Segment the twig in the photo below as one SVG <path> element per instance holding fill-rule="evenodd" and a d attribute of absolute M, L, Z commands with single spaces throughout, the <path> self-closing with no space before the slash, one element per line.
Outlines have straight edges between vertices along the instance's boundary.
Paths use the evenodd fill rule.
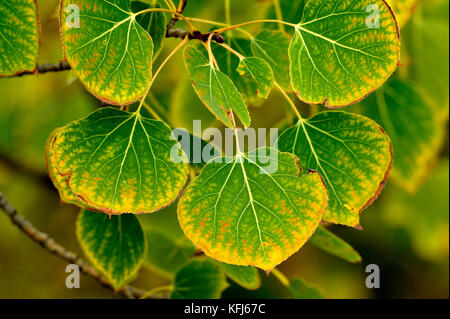
<path fill-rule="evenodd" d="M 70 263 L 78 265 L 80 269 L 80 271 L 93 278 L 103 286 L 112 290 L 127 298 L 139 298 L 147 294 L 147 292 L 143 290 L 130 286 L 126 286 L 117 292 L 97 271 L 82 259 L 80 258 L 74 253 L 66 249 L 45 233 L 42 232 L 37 229 L 27 220 L 23 216 L 19 215 L 14 207 L 9 203 L 4 195 L 0 192 L 0 210 L 4 211 L 11 220 L 14 225 L 15 225 L 23 232 L 34 241 L 53 254 Z M 158 296 L 149 296 L 152 298 L 162 298 Z"/>
<path fill-rule="evenodd" d="M 13 75 L 7 77 L 11 78 L 14 77 L 21 77 L 26 75 L 30 75 L 43 74 L 50 72 L 59 72 L 69 70 L 72 68 L 67 61 L 62 61 L 58 63 L 53 63 L 39 64 L 34 72 L 33 71 L 29 71 Z M 195 31 L 191 32 L 180 28 L 167 28 L 166 34 L 166 38 L 178 38 L 185 39 L 186 37 L 190 40 L 198 40 L 204 42 L 206 42 L 211 34 L 212 33 L 202 33 L 199 31 Z M 212 41 L 216 42 L 220 44 L 225 42 L 224 36 L 213 31 Z"/>
<path fill-rule="evenodd" d="M 176 29 L 172 28 L 167 31 L 166 37 L 178 38 L 182 38 L 183 39 L 187 37 L 190 40 L 198 40 L 202 42 L 207 42 L 210 35 L 212 34 L 212 41 L 221 44 L 225 42 L 225 40 L 224 36 L 215 32 L 202 33 L 199 31 L 195 31 L 191 32 L 183 29 L 178 28 Z"/>
<path fill-rule="evenodd" d="M 72 69 L 71 68 L 68 62 L 64 61 L 61 61 L 57 63 L 51 63 L 41 64 L 37 65 L 37 67 L 35 71 L 29 71 L 10 76 L 7 77 L 20 77 L 26 75 L 40 74 L 44 74 L 50 72 L 57 72 L 64 71 Z"/>
<path fill-rule="evenodd" d="M 169 22 L 166 29 L 166 35 L 168 34 L 170 30 L 174 28 L 175 24 L 179 21 L 179 16 L 175 15 L 173 15 L 171 20 Z M 180 2 L 177 9 L 177 13 L 182 14 L 187 4 L 187 0 L 180 0 Z M 184 38 L 183 36 L 182 38 Z"/>

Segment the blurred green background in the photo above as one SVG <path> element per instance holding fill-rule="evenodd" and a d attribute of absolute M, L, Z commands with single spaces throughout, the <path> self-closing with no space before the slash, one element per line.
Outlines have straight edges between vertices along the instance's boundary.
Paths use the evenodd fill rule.
<path fill-rule="evenodd" d="M 379 200 L 362 214 L 361 223 L 365 231 L 331 225 L 331 230 L 354 246 L 364 259 L 361 264 L 349 264 L 326 253 L 309 244 L 279 267 L 290 278 L 299 276 L 318 287 L 330 298 L 449 298 L 449 196 L 448 101 L 448 0 L 427 0 L 419 2 L 412 19 L 402 30 L 403 49 L 400 69 L 397 76 L 409 78 L 420 85 L 428 96 L 432 96 L 432 103 L 439 112 L 439 121 L 444 128 L 439 138 L 439 147 L 426 166 L 417 168 L 428 172 L 417 191 L 410 193 L 390 179 Z M 82 255 L 75 236 L 75 222 L 79 209 L 69 205 L 61 205 L 56 191 L 46 175 L 44 149 L 46 139 L 52 130 L 87 115 L 102 104 L 86 92 L 69 71 L 57 73 L 0 80 L 0 190 L 23 216 L 66 247 Z M 67 289 L 65 285 L 65 262 L 43 250 L 16 228 L 4 214 L 0 212 L 0 298 L 112 298 L 119 297 L 87 277 L 82 276 L 81 289 Z M 155 85 L 150 103 L 159 110 L 172 126 L 189 128 L 193 119 L 203 119 L 203 127 L 218 124 L 196 98 L 190 85 L 180 53 L 168 65 Z M 38 0 L 42 31 L 40 63 L 56 62 L 62 59 L 62 49 L 58 28 L 58 1 L 54 0 Z M 280 96 L 275 91 L 264 105 L 250 108 L 255 127 L 282 127 L 291 119 Z M 224 293 L 224 297 L 244 297 L 283 298 L 289 295 L 273 275 L 267 278 L 262 272 L 263 287 L 256 291 L 247 291 L 232 284 Z M 265 17 L 271 1 L 232 0 L 232 18 L 234 23 Z M 169 208 L 150 216 L 141 216 L 146 228 L 165 230 L 170 236 L 183 237 L 176 220 L 176 204 Z M 223 1 L 190 0 L 185 15 L 224 21 Z M 145 267 L 132 285 L 147 289 L 166 284 L 168 279 Z M 381 268 L 381 289 L 368 290 L 365 286 L 365 266 L 374 263 Z M 160 57 L 164 57 L 180 40 L 167 39 Z M 303 105 L 302 110 L 307 115 L 323 109 Z M 413 67 L 423 63 L 428 73 L 412 72 Z M 209 26 L 198 25 L 203 30 L 208 30 Z M 248 30 L 257 32 L 256 26 Z"/>

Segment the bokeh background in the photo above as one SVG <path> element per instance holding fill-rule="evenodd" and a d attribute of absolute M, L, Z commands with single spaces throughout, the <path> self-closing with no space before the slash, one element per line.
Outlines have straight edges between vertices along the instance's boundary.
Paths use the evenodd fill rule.
<path fill-rule="evenodd" d="M 399 73 L 409 77 L 408 66 L 413 63 L 408 46 L 415 39 L 421 37 L 419 63 L 430 64 L 429 72 L 413 79 L 431 92 L 443 126 L 440 146 L 427 166 L 418 168 L 427 170 L 427 175 L 416 192 L 409 192 L 390 180 L 378 201 L 363 213 L 361 221 L 364 231 L 331 225 L 331 230 L 351 244 L 362 255 L 362 264 L 351 264 L 330 255 L 308 244 L 279 268 L 290 278 L 299 276 L 318 287 L 330 298 L 449 298 L 449 187 L 448 114 L 448 57 L 449 51 L 448 0 L 423 0 L 418 3 L 412 18 L 401 31 L 404 45 Z M 53 129 L 85 116 L 102 105 L 85 91 L 70 71 L 57 73 L 0 80 L 0 190 L 23 216 L 66 247 L 82 255 L 74 233 L 78 207 L 61 205 L 57 192 L 47 177 L 45 167 L 44 147 L 46 139 Z M 0 212 L 0 298 L 119 298 L 113 292 L 101 287 L 91 279 L 83 276 L 80 289 L 69 290 L 65 286 L 65 262 L 43 250 L 16 228 L 4 214 Z M 218 125 L 194 95 L 179 53 L 164 71 L 153 89 L 150 103 L 175 127 L 189 127 L 194 119 L 203 119 L 203 126 Z M 58 0 L 38 0 L 42 31 L 40 63 L 60 61 L 63 55 L 58 28 Z M 250 108 L 255 127 L 282 127 L 290 117 L 286 112 L 285 102 L 274 92 L 262 106 Z M 224 297 L 246 297 L 281 298 L 288 297 L 287 292 L 275 277 L 262 274 L 263 286 L 258 291 L 247 291 L 232 284 L 224 293 Z M 166 234 L 180 239 L 183 235 L 176 221 L 176 204 L 156 214 L 142 217 L 145 228 L 163 230 Z M 244 21 L 264 17 L 271 1 L 232 0 L 232 22 Z M 185 15 L 224 21 L 223 1 L 190 0 Z M 169 283 L 162 274 L 145 267 L 132 285 L 147 289 Z M 381 268 L 381 289 L 370 290 L 365 287 L 365 266 L 374 263 Z M 164 57 L 179 40 L 168 39 L 160 56 Z M 302 106 L 306 115 L 319 111 L 318 107 Z M 206 31 L 210 27 L 198 25 Z"/>

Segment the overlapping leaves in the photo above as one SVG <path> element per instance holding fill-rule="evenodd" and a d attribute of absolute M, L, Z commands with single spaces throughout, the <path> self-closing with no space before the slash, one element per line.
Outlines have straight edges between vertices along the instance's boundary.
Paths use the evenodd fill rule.
<path fill-rule="evenodd" d="M 398 80 L 390 81 L 373 96 L 361 103 L 360 109 L 361 113 L 375 120 L 385 128 L 392 141 L 395 154 L 395 160 L 393 164 L 392 178 L 408 191 L 415 192 L 426 178 L 432 165 L 435 161 L 441 145 L 444 134 L 444 118 L 440 117 L 437 111 L 421 94 L 416 85 L 411 83 Z"/>
<path fill-rule="evenodd" d="M 140 15 L 136 17 L 136 21 L 149 33 L 153 41 L 154 49 L 153 55 L 153 59 L 155 59 L 161 51 L 166 33 L 166 27 L 169 20 L 168 14 L 165 12 L 156 11 L 152 11 L 147 13 Z M 131 6 L 133 12 L 139 12 L 151 8 L 162 8 L 159 0 L 144 0 L 140 1 L 132 1 Z"/>
<path fill-rule="evenodd" d="M 236 112 L 244 125 L 248 127 L 251 122 L 247 107 L 241 94 L 237 89 L 233 82 L 230 78 L 215 67 L 212 62 L 207 59 L 203 53 L 191 45 L 184 50 L 184 60 L 193 82 L 193 86 L 198 95 L 207 108 L 220 120 L 225 124 L 230 127 L 234 126 L 231 116 L 232 111 Z"/>
<path fill-rule="evenodd" d="M 239 266 L 221 265 L 222 269 L 236 282 L 253 289 L 259 285 L 255 269 L 243 267 L 250 265 L 269 271 L 294 253 L 312 236 L 321 220 L 353 226 L 359 225 L 359 213 L 377 197 L 387 178 L 392 160 L 391 142 L 380 126 L 364 117 L 338 112 L 320 114 L 307 121 L 302 120 L 284 133 L 279 142 L 280 149 L 296 155 L 265 149 L 210 162 L 186 190 L 178 206 L 179 221 L 187 237 L 206 254 L 222 262 Z M 226 69 L 221 71 L 214 58 L 191 46 L 185 49 L 184 59 L 196 93 L 211 112 L 227 126 L 235 126 L 233 111 L 245 126 L 250 126 L 251 121 L 244 98 L 267 98 L 275 81 L 286 91 L 294 90 L 301 99 L 309 103 L 325 103 L 330 107 L 347 105 L 363 98 L 382 84 L 397 67 L 399 55 L 399 38 L 395 20 L 385 1 L 326 1 L 310 0 L 305 7 L 301 21 L 294 25 L 294 36 L 289 46 L 289 36 L 281 31 L 262 31 L 247 43 L 246 51 L 239 56 L 239 64 L 233 67 L 228 51 Z M 82 120 L 55 131 L 46 146 L 49 172 L 63 199 L 79 206 L 112 214 L 153 212 L 173 202 L 186 181 L 187 165 L 174 163 L 169 157 L 176 140 L 172 140 L 169 128 L 161 122 L 146 119 L 137 113 L 129 113 L 111 109 L 103 109 Z M 134 13 L 148 4 L 131 5 L 130 1 L 105 2 L 93 4 L 89 0 L 75 4 L 81 6 L 83 31 L 61 24 L 66 56 L 78 77 L 90 91 L 103 100 L 118 104 L 130 103 L 140 98 L 150 80 L 153 51 L 159 52 L 164 34 L 165 14 L 153 12 L 139 17 Z M 176 275 L 173 297 L 185 296 L 188 289 L 180 283 L 180 275 L 192 268 L 203 268 L 221 283 L 224 274 L 204 261 L 194 261 L 181 268 Z M 322 246 L 331 243 L 319 239 L 328 238 L 348 260 L 356 261 L 359 257 L 332 236 L 321 236 L 317 241 Z M 277 171 L 268 173 L 264 159 L 274 160 L 268 154 L 276 154 Z M 298 176 L 297 156 L 301 167 L 317 171 Z M 209 289 L 208 296 L 216 297 L 225 286 L 217 283 L 218 290 Z M 155 254 L 152 263 L 158 263 L 160 254 Z M 189 285 L 198 291 L 196 279 Z M 152 1 L 150 6 L 158 6 L 159 1 Z M 62 22 L 68 17 L 62 10 Z"/>
<path fill-rule="evenodd" d="M 268 96 L 273 85 L 273 73 L 270 66 L 264 60 L 254 57 L 251 48 L 251 40 L 236 37 L 231 34 L 227 38 L 227 44 L 238 51 L 241 56 L 237 56 L 219 45 L 212 45 L 212 51 L 221 71 L 225 73 L 234 83 L 243 96 L 246 103 L 253 106 L 260 106 Z M 256 66 L 260 67 L 256 70 L 252 70 Z"/>
<path fill-rule="evenodd" d="M 272 68 L 276 82 L 286 91 L 292 91 L 289 72 L 289 57 L 288 53 L 289 43 L 289 39 L 287 35 L 280 31 L 275 31 L 263 30 L 254 37 L 251 41 L 251 48 L 254 55 L 266 61 Z"/>

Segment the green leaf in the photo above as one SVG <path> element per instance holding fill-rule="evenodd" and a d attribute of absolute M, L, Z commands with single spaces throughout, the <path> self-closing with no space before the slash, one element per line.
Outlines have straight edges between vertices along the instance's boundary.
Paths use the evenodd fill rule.
<path fill-rule="evenodd" d="M 303 280 L 299 278 L 296 278 L 291 281 L 289 286 L 289 290 L 291 294 L 294 299 L 324 299 L 324 297 L 321 291 L 315 287 L 307 283 Z"/>
<path fill-rule="evenodd" d="M 208 256 L 226 263 L 245 266 L 252 265 L 267 271 L 272 269 L 300 249 L 313 233 L 320 222 L 327 200 L 326 190 L 320 175 L 314 172 L 298 177 L 300 170 L 293 155 L 279 152 L 273 149 L 262 148 L 247 154 L 240 153 L 232 158 L 220 158 L 207 164 L 200 175 L 187 188 L 179 202 L 178 213 L 180 224 L 187 237 Z M 275 172 L 269 174 L 269 168 L 274 168 L 273 164 L 277 165 Z"/>
<path fill-rule="evenodd" d="M 76 226 L 76 232 L 78 240 L 85 254 L 100 273 L 105 276 L 109 283 L 117 290 L 135 278 L 139 270 L 143 265 L 146 249 L 146 243 L 144 234 L 140 224 L 136 216 L 128 214 L 108 217 L 106 214 L 96 213 L 84 210 L 79 214 Z"/>
<path fill-rule="evenodd" d="M 409 21 L 419 1 L 420 0 L 386 0 L 386 1 L 390 6 L 392 9 L 394 13 L 399 26 L 401 28 Z"/>
<path fill-rule="evenodd" d="M 263 60 L 259 58 L 253 57 L 246 57 L 241 59 L 237 70 L 241 76 L 253 78 L 256 82 L 258 86 L 257 94 L 261 97 L 266 99 L 269 95 L 274 83 L 274 76 L 272 70 L 268 64 Z"/>
<path fill-rule="evenodd" d="M 171 238 L 163 233 L 155 230 L 146 230 L 145 233 L 148 245 L 148 249 L 146 259 L 146 265 L 169 278 L 173 278 L 179 268 L 195 255 L 195 248 L 184 236 L 177 239 Z"/>
<path fill-rule="evenodd" d="M 385 128 L 392 141 L 395 155 L 392 173 L 392 179 L 398 183 L 407 191 L 414 193 L 426 178 L 440 151 L 444 136 L 445 119 L 441 119 L 434 108 L 425 100 L 417 90 L 417 86 L 410 83 L 397 80 L 390 81 L 378 91 L 375 96 L 370 97 L 361 104 L 361 113 L 375 120 Z"/>
<path fill-rule="evenodd" d="M 289 92 L 292 91 L 289 72 L 289 57 L 288 53 L 289 49 L 289 38 L 285 33 L 278 31 L 271 31 L 263 30 L 254 37 L 251 42 L 251 48 L 254 55 L 266 61 L 272 69 L 274 74 L 275 80 L 284 90 Z"/>
<path fill-rule="evenodd" d="M 188 129 L 187 130 L 191 133 L 197 136 L 202 134 L 202 132 L 197 132 L 194 134 L 194 120 L 198 120 L 201 121 L 202 127 L 215 127 L 223 125 L 214 116 L 211 112 L 205 112 L 205 108 L 192 86 L 188 77 L 187 72 L 182 72 L 184 73 L 172 91 L 172 93 L 168 109 L 168 116 L 171 120 L 170 123 L 172 127 Z"/>
<path fill-rule="evenodd" d="M 383 196 L 384 200 L 381 203 L 379 211 L 383 220 L 393 229 L 403 229 L 407 231 L 409 241 L 417 256 L 423 259 L 436 264 L 439 263 L 446 264 L 448 260 L 449 216 L 449 162 L 447 158 L 437 163 L 434 169 L 430 174 L 429 178 L 421 188 L 413 195 L 397 187 L 390 187 Z"/>
<path fill-rule="evenodd" d="M 264 102 L 264 98 L 262 98 L 257 94 L 259 93 L 258 84 L 253 77 L 250 76 L 244 77 L 239 74 L 237 69 L 239 68 L 240 59 L 229 51 L 221 46 L 216 44 L 212 44 L 212 49 L 217 62 L 221 71 L 225 73 L 234 83 L 243 96 L 246 102 L 250 105 L 255 106 L 259 106 Z M 251 41 L 248 39 L 234 37 L 232 33 L 230 36 L 227 36 L 227 44 L 245 57 L 249 57 L 253 56 L 251 49 Z"/>
<path fill-rule="evenodd" d="M 140 15 L 136 17 L 136 21 L 149 33 L 153 41 L 154 47 L 153 60 L 155 60 L 162 48 L 166 33 L 166 27 L 169 19 L 168 17 L 168 13 L 162 12 L 153 11 Z M 144 1 L 132 1 L 132 12 L 138 12 L 150 8 L 162 8 L 158 0 L 148 0 Z"/>
<path fill-rule="evenodd" d="M 347 243 L 343 240 L 335 235 L 324 227 L 318 227 L 315 233 L 311 238 L 311 242 L 318 247 L 331 254 L 338 257 L 343 259 L 351 263 L 361 263 L 361 257 L 357 251 Z"/>
<path fill-rule="evenodd" d="M 34 0 L 17 0 L 13 1 L 0 1 L 0 76 L 9 76 L 26 72 L 35 72 L 36 66 L 39 54 L 40 36 L 40 29 L 36 1 Z"/>
<path fill-rule="evenodd" d="M 435 107 L 441 111 L 443 117 L 448 118 L 449 112 L 449 47 L 448 43 L 449 39 L 449 1 L 442 1 L 429 0 L 425 1 L 420 1 L 416 16 L 410 24 L 411 28 L 405 28 L 402 38 L 406 38 L 406 44 L 410 52 L 411 66 L 409 70 L 408 78 L 419 84 L 421 88 L 426 94 L 426 98 L 433 102 Z"/>
<path fill-rule="evenodd" d="M 196 258 L 185 264 L 177 273 L 175 277 L 174 288 L 171 295 L 171 299 L 219 299 L 222 293 L 228 286 L 225 275 L 214 262 L 205 258 Z"/>
<path fill-rule="evenodd" d="M 254 290 L 258 289 L 261 285 L 261 280 L 256 268 L 249 266 L 240 266 L 223 263 L 218 263 L 221 268 L 229 278 L 239 285 L 249 290 Z"/>
<path fill-rule="evenodd" d="M 57 166 L 57 163 L 53 160 L 54 156 L 53 143 L 59 131 L 55 130 L 49 135 L 45 147 L 46 161 L 48 174 L 51 180 L 58 191 L 62 203 L 72 204 L 80 207 L 88 209 L 90 207 L 83 200 L 73 193 L 66 183 L 67 177 L 60 173 Z"/>
<path fill-rule="evenodd" d="M 177 197 L 187 179 L 187 158 L 174 138 L 169 128 L 161 121 L 147 119 L 136 113 L 130 113 L 111 108 L 104 108 L 96 111 L 86 118 L 72 123 L 55 131 L 51 136 L 47 146 L 47 158 L 49 175 L 58 178 L 54 183 L 60 192 L 72 194 L 70 199 L 76 198 L 83 203 L 82 207 L 87 207 L 110 214 L 133 213 L 151 213 L 171 204 Z M 179 151 L 178 155 L 183 162 L 175 163 L 171 157 L 172 149 Z"/>
<path fill-rule="evenodd" d="M 360 212 L 368 206 L 376 199 L 383 188 L 390 170 L 392 161 L 392 146 L 389 138 L 380 126 L 368 118 L 354 114 L 342 112 L 323 112 L 306 121 L 302 120 L 284 132 L 279 139 L 278 144 L 280 151 L 289 151 L 298 156 L 300 166 L 318 171 L 323 177 L 327 186 L 329 197 L 328 205 L 324 215 L 324 221 L 342 224 L 354 227 L 359 225 Z"/>
<path fill-rule="evenodd" d="M 152 77 L 153 40 L 137 21 L 137 15 L 132 12 L 130 0 L 103 1 L 93 0 L 62 0 L 61 5 L 61 30 L 66 58 L 76 75 L 90 92 L 103 101 L 112 104 L 124 105 L 134 102 L 142 98 Z M 75 27 L 66 21 L 71 21 L 71 11 L 65 9 L 70 5 L 77 5 L 80 13 L 80 28 Z"/>
<path fill-rule="evenodd" d="M 193 86 L 197 94 L 208 109 L 221 121 L 226 125 L 232 127 L 231 115 L 231 111 L 234 110 L 245 126 L 249 127 L 251 122 L 249 114 L 243 98 L 230 78 L 220 71 L 216 69 L 214 65 L 210 63 L 203 53 L 192 46 L 187 46 L 184 52 L 184 61 L 191 77 Z"/>
<path fill-rule="evenodd" d="M 382 85 L 396 69 L 399 63 L 400 43 L 398 30 L 395 19 L 389 7 L 381 0 L 370 0 L 350 1 L 332 0 L 328 1 L 316 0 L 310 0 L 305 7 L 303 19 L 295 28 L 295 35 L 290 45 L 289 52 L 291 64 L 290 68 L 291 82 L 294 89 L 301 100 L 311 104 L 324 104 L 329 107 L 339 107 L 347 105 L 362 99 Z M 375 24 L 379 21 L 379 27 Z"/>

